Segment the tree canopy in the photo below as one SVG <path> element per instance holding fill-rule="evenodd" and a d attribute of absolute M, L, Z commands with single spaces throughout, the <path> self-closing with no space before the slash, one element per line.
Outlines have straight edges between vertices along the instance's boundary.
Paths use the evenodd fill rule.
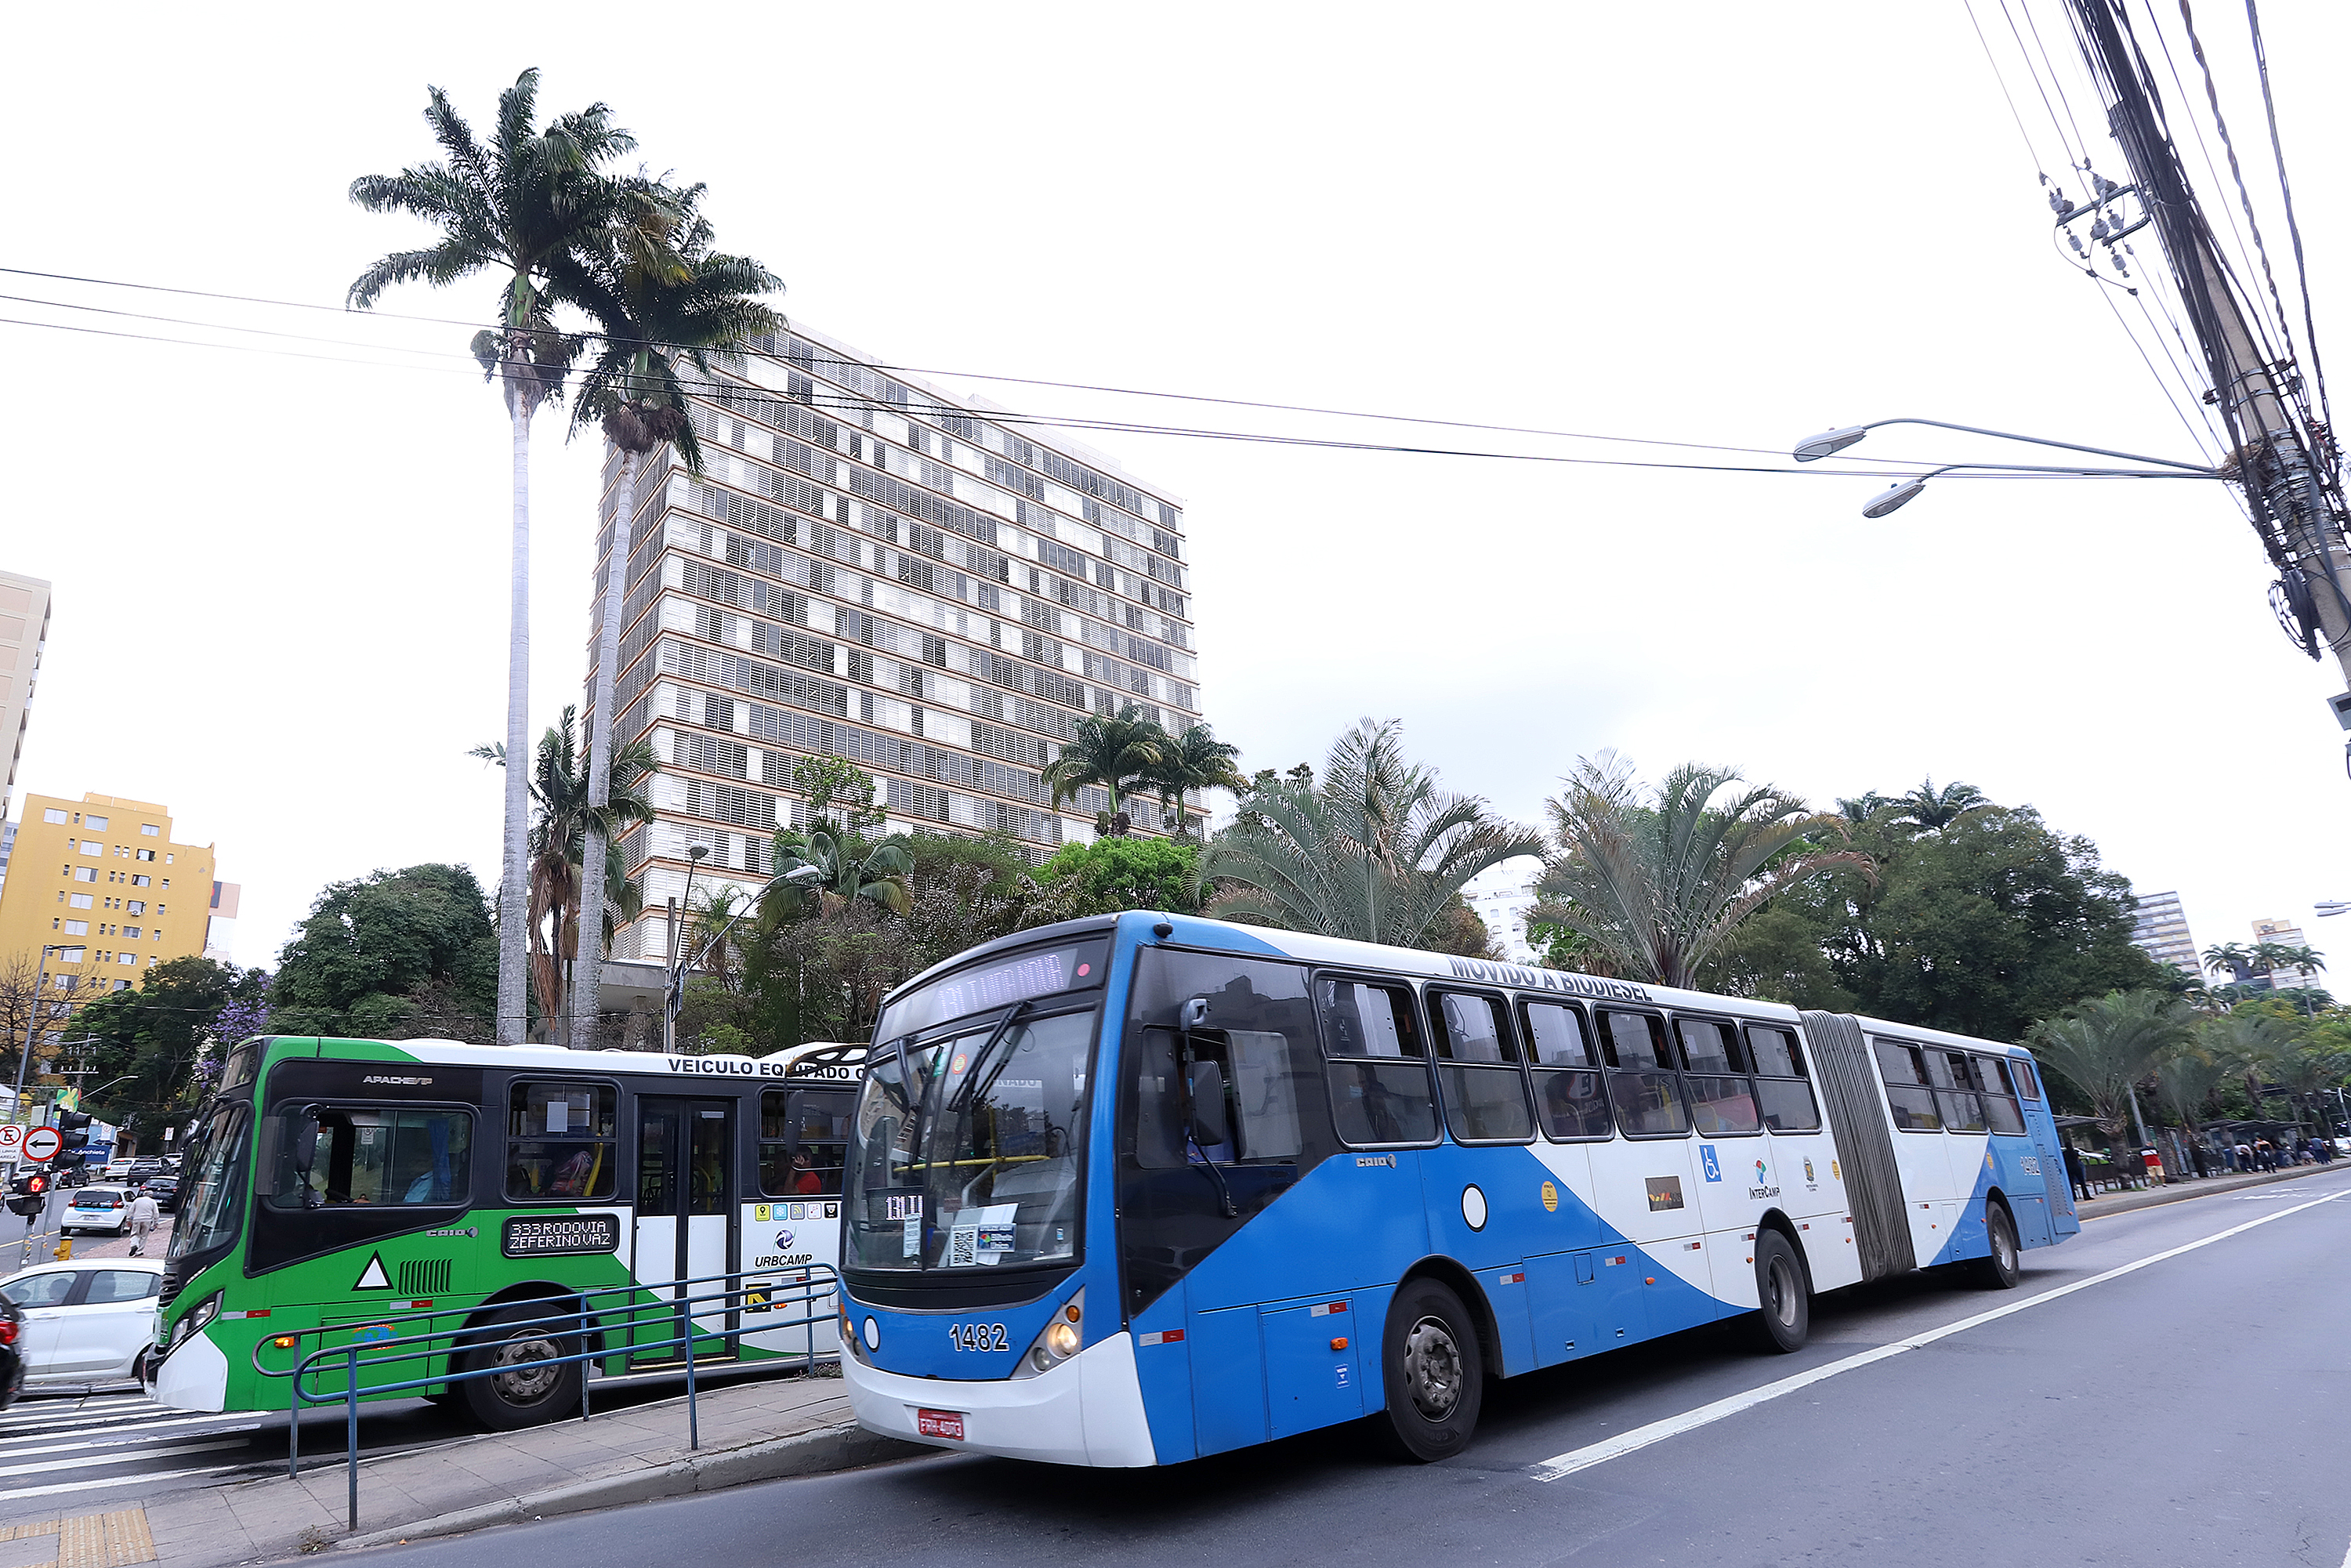
<path fill-rule="evenodd" d="M 391 1039 L 439 1037 L 486 1042 L 495 1037 L 491 1025 L 496 993 L 497 946 L 486 899 L 472 871 L 459 864 L 425 863 L 328 885 L 283 951 L 271 993 L 271 1027 L 279 1033 Z"/>
<path fill-rule="evenodd" d="M 270 988 L 268 974 L 196 956 L 162 962 L 143 974 L 137 988 L 107 994 L 83 1006 L 76 1019 L 77 1032 L 93 1037 L 87 1049 L 92 1113 L 130 1130 L 141 1146 L 153 1153 L 162 1127 L 193 1106 L 207 1041 L 217 1038 L 225 1044 L 253 1032 L 254 1007 Z M 99 1087 L 124 1076 L 129 1082 Z"/>

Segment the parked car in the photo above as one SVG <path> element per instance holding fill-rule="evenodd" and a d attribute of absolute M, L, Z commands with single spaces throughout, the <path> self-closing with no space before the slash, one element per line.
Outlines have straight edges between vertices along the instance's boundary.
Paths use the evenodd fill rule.
<path fill-rule="evenodd" d="M 140 1189 L 155 1201 L 160 1211 L 169 1213 L 176 1211 L 179 1196 L 180 1183 L 177 1177 L 164 1174 L 146 1179 Z"/>
<path fill-rule="evenodd" d="M 22 1315 L 15 1343 L 23 1386 L 134 1379 L 151 1347 L 163 1263 L 159 1259 L 81 1260 L 39 1266 L 0 1280 L 0 1295 Z"/>
<path fill-rule="evenodd" d="M 129 1179 L 134 1186 L 149 1178 L 165 1174 L 162 1163 L 160 1159 L 141 1158 L 133 1161 L 127 1174 Z"/>
<path fill-rule="evenodd" d="M 131 1192 L 121 1186 L 94 1186 L 79 1189 L 69 1202 L 60 1218 L 60 1234 L 68 1237 L 80 1233 L 103 1232 L 120 1236 L 131 1233 L 130 1209 Z"/>
<path fill-rule="evenodd" d="M 0 1295 L 0 1409 L 7 1408 L 21 1392 L 25 1377 L 25 1364 L 21 1350 L 26 1323 L 23 1312 L 4 1295 Z"/>

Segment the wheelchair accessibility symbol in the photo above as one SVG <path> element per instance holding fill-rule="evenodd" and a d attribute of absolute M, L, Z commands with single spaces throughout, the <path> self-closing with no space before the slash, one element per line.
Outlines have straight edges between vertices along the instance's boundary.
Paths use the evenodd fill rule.
<path fill-rule="evenodd" d="M 1700 1145 L 1705 1180 L 1711 1183 L 1720 1183 L 1722 1177 L 1716 1149 L 1712 1145 Z"/>

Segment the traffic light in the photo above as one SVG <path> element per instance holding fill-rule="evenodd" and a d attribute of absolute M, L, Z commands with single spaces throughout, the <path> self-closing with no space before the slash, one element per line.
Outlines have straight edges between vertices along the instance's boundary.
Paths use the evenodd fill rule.
<path fill-rule="evenodd" d="M 8 1201 L 8 1209 L 21 1216 L 30 1218 L 41 1214 L 45 1208 L 53 1178 L 47 1171 L 36 1171 L 16 1176 Z"/>
<path fill-rule="evenodd" d="M 59 1163 L 71 1163 L 79 1157 L 78 1152 L 88 1144 L 92 1118 L 89 1114 L 73 1111 L 65 1111 L 58 1114 L 56 1126 L 60 1137 L 61 1146 Z"/>

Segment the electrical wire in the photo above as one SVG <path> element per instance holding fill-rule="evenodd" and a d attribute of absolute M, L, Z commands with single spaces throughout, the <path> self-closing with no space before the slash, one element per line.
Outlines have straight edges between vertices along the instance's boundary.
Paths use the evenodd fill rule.
<path fill-rule="evenodd" d="M 2043 185 L 2050 184 L 2043 162 L 2029 133 L 1974 9 L 1974 0 L 1961 0 L 1995 81 L 2000 89 L 2037 175 Z"/>
<path fill-rule="evenodd" d="M 2177 0 L 2184 26 L 2187 30 L 2192 54 L 2201 70 L 2206 92 L 2252 238 L 2272 300 L 2284 355 L 2272 358 L 2294 358 L 2294 343 L 2266 247 L 2261 234 L 2249 191 L 2220 107 L 2212 70 L 2193 23 L 2189 0 Z"/>
<path fill-rule="evenodd" d="M 2248 27 L 2261 88 L 2266 120 L 2283 204 L 2285 218 L 2293 246 L 2305 325 L 2305 338 L 2311 361 L 2310 381 L 2315 392 L 2321 418 L 2332 428 L 2332 421 L 2318 350 L 2305 255 L 2283 152 L 2264 44 L 2255 0 L 2246 0 Z"/>

